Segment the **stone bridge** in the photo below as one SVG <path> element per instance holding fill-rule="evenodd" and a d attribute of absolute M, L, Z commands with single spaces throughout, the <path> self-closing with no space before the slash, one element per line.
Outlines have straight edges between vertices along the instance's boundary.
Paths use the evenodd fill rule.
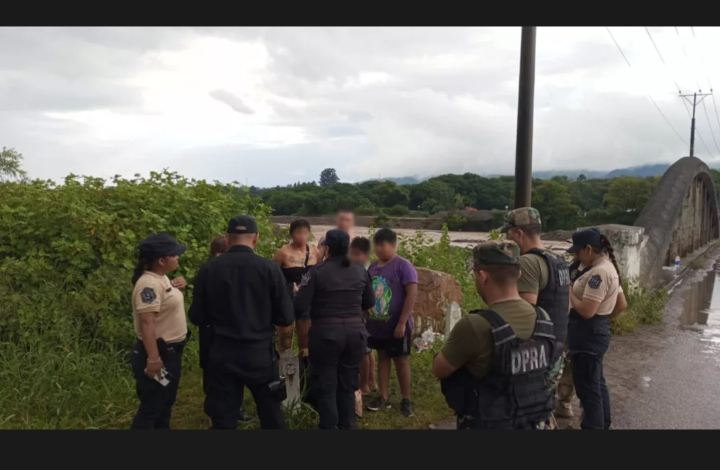
<path fill-rule="evenodd" d="M 720 224 L 718 216 L 718 202 L 712 176 L 707 165 L 696 157 L 684 157 L 672 165 L 662 177 L 649 200 L 633 226 L 608 225 L 599 227 L 613 242 L 623 276 L 636 279 L 643 284 L 654 285 L 666 283 L 669 279 L 662 268 L 673 264 L 678 255 L 681 259 L 681 266 L 687 265 L 692 259 L 705 252 L 720 236 Z"/>

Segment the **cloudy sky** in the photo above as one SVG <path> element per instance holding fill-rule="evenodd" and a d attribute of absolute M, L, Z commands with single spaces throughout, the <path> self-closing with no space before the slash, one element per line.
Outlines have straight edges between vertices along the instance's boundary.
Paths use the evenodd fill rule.
<path fill-rule="evenodd" d="M 170 169 L 190 177 L 263 186 L 313 180 L 324 167 L 335 167 L 344 182 L 391 176 L 427 176 L 450 172 L 513 173 L 514 163 L 520 28 L 0 28 L 0 146 L 13 147 L 25 155 L 25 166 L 32 177 L 58 179 L 70 173 L 107 177 Z M 650 28 L 664 65 L 643 27 L 610 29 L 633 67 L 628 66 L 605 28 L 538 28 L 535 109 L 534 170 L 577 169 L 606 170 L 649 163 L 670 162 L 688 153 L 689 119 L 674 83 L 687 93 L 720 82 L 720 64 L 712 54 L 720 43 L 720 29 L 695 27 L 696 40 L 689 28 Z M 710 153 L 698 139 L 695 153 L 709 163 L 717 162 L 720 151 L 712 138 L 720 139 L 720 123 L 711 97 L 698 108 L 697 127 Z M 675 134 L 646 95 L 650 94 L 681 137 Z"/>

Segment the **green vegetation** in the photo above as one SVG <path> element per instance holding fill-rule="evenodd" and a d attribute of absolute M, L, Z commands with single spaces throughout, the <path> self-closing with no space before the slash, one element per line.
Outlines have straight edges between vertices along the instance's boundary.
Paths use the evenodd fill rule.
<path fill-rule="evenodd" d="M 513 207 L 514 189 L 514 176 L 489 178 L 470 173 L 459 175 L 442 175 L 417 184 L 399 185 L 391 181 L 372 180 L 356 184 L 341 183 L 334 169 L 325 169 L 320 176 L 319 182 L 298 183 L 284 187 L 266 188 L 251 188 L 251 193 L 273 207 L 276 215 L 298 215 L 313 216 L 331 213 L 340 208 L 353 208 L 362 215 L 388 214 L 394 216 L 404 216 L 413 211 L 421 211 L 431 214 L 446 211 L 460 211 L 466 208 L 493 211 L 492 218 L 502 221 L 506 207 Z M 608 223 L 632 224 L 648 200 L 659 178 L 621 177 L 610 179 L 587 179 L 581 174 L 576 181 L 559 175 L 549 180 L 533 179 L 533 204 L 540 210 L 546 230 L 573 229 L 580 225 L 587 226 Z M 468 225 L 460 220 L 464 215 L 451 213 L 444 220 L 454 230 L 459 226 Z M 715 177 L 720 179 L 720 171 Z"/>
<path fill-rule="evenodd" d="M 662 319 L 662 315 L 668 296 L 667 290 L 663 289 L 653 289 L 640 286 L 633 282 L 632 286 L 628 284 L 628 280 L 624 280 L 623 288 L 629 308 L 618 317 L 612 320 L 612 333 L 620 335 L 635 332 L 642 325 L 653 325 L 661 323 Z"/>

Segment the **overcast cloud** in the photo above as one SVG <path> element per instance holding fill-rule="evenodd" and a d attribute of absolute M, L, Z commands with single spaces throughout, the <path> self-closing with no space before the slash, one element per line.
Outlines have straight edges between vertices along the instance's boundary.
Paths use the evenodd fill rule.
<path fill-rule="evenodd" d="M 13 147 L 25 155 L 25 166 L 32 177 L 59 179 L 70 173 L 107 177 L 170 169 L 190 177 L 263 186 L 313 180 L 324 167 L 335 167 L 343 181 L 395 176 L 429 176 L 447 172 L 513 173 L 514 161 L 520 28 L 0 28 L 0 146 Z M 646 95 L 650 93 L 685 142 L 689 141 L 689 119 L 674 82 L 685 92 L 710 89 L 708 83 L 720 82 L 720 63 L 711 55 L 720 43 L 719 29 L 695 27 L 696 41 L 688 28 L 649 28 L 665 62 L 664 66 L 643 27 L 611 29 L 633 67 L 629 68 L 604 28 L 538 28 L 536 68 L 534 170 L 573 169 L 609 170 L 648 163 L 671 162 L 688 153 L 687 147 L 666 123 Z M 704 143 L 696 141 L 696 153 L 710 164 L 718 160 L 720 128 L 712 98 L 707 98 L 706 107 L 698 106 L 697 126 Z"/>

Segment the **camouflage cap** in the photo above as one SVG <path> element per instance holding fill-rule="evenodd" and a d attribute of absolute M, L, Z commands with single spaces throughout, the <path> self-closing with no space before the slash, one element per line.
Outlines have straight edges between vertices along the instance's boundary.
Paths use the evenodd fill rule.
<path fill-rule="evenodd" d="M 536 225 L 541 225 L 541 219 L 539 211 L 531 207 L 523 207 L 511 211 L 507 213 L 505 223 L 499 230 L 502 233 L 507 233 L 512 228 L 522 228 L 523 226 Z"/>
<path fill-rule="evenodd" d="M 515 243 L 508 240 L 496 240 L 479 244 L 473 248 L 473 261 L 475 266 L 482 265 L 515 265 L 519 266 L 520 262 L 520 247 Z"/>

